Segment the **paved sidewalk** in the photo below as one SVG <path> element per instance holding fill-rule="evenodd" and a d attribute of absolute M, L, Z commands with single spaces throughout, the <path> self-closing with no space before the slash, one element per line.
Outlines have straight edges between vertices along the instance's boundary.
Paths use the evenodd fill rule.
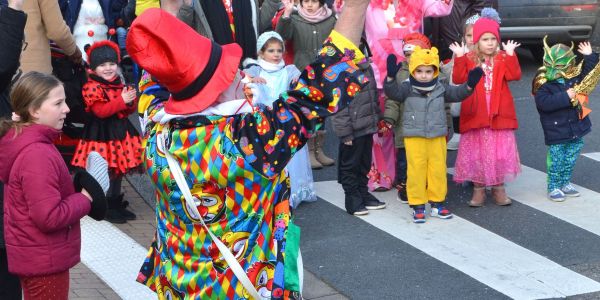
<path fill-rule="evenodd" d="M 155 228 L 155 219 L 153 210 L 127 180 L 124 180 L 122 189 L 125 194 L 125 198 L 130 204 L 131 210 L 135 212 L 137 216 L 137 220 L 129 221 L 125 224 L 113 224 L 120 230 L 144 247 L 150 246 Z M 109 299 L 121 299 L 119 295 L 82 263 L 80 263 L 70 270 L 70 290 L 69 299 L 74 300 Z M 305 299 L 334 300 L 348 299 L 342 295 L 331 287 L 317 278 L 315 275 L 305 270 L 304 277 L 304 291 L 303 295 Z"/>

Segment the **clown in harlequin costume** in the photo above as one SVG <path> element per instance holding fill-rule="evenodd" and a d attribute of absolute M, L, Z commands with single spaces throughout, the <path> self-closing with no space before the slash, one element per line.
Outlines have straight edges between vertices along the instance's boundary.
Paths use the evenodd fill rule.
<path fill-rule="evenodd" d="M 246 276 L 261 298 L 276 299 L 300 299 L 301 285 L 293 280 L 298 271 L 293 268 L 297 258 L 299 234 L 292 222 L 289 200 L 289 181 L 283 170 L 291 158 L 323 124 L 324 118 L 347 105 L 351 99 L 366 83 L 356 64 L 365 57 L 354 45 L 359 39 L 362 28 L 355 23 L 364 16 L 367 0 L 353 0 L 338 22 L 339 31 L 334 31 L 326 41 L 316 61 L 305 69 L 294 89 L 286 92 L 268 108 L 255 110 L 237 89 L 242 85 L 237 67 L 243 53 L 237 44 L 218 45 L 199 35 L 182 22 L 160 9 L 149 9 L 135 20 L 128 35 L 127 49 L 132 58 L 159 83 L 172 93 L 165 102 L 158 96 L 146 102 L 145 165 L 157 191 L 157 227 L 156 238 L 137 279 L 158 293 L 158 299 L 249 299 L 250 294 L 241 281 Z M 246 274 L 240 280 L 210 236 L 209 231 L 225 244 Z M 167 160 L 171 155 L 182 172 L 186 185 L 191 191 L 193 202 L 187 202 Z"/>
<path fill-rule="evenodd" d="M 118 65 L 120 54 L 118 46 L 113 42 L 106 40 L 92 44 L 87 50 L 89 69 L 88 82 L 84 84 L 82 91 L 87 111 L 92 113 L 90 119 L 84 128 L 82 137 L 77 146 L 71 164 L 78 167 L 85 167 L 88 152 L 97 151 L 108 161 L 111 178 L 110 188 L 107 194 L 109 208 L 106 219 L 114 223 L 124 223 L 128 220 L 134 220 L 136 217 L 134 213 L 126 209 L 128 203 L 124 201 L 121 191 L 121 180 L 125 174 L 141 165 L 142 161 L 142 155 L 141 140 L 138 132 L 127 117 L 136 111 L 137 103 L 136 92 L 134 88 L 126 87 L 119 74 Z"/>
<path fill-rule="evenodd" d="M 571 185 L 570 180 L 577 158 L 584 144 L 583 137 L 591 131 L 591 122 L 588 116 L 583 114 L 583 110 L 587 107 L 582 107 L 578 98 L 588 96 L 582 94 L 579 89 L 582 84 L 591 90 L 596 84 L 600 70 L 598 54 L 593 52 L 589 42 L 583 42 L 578 45 L 578 52 L 584 56 L 582 63 L 576 63 L 576 56 L 573 52 L 574 45 L 555 44 L 551 48 L 547 45 L 545 36 L 543 65 L 534 79 L 532 92 L 534 96 L 542 127 L 544 132 L 545 142 L 548 146 L 547 159 L 547 186 L 548 198 L 553 201 L 564 201 L 566 197 L 574 197 L 579 196 L 579 192 Z M 585 83 L 595 76 L 593 84 Z"/>
<path fill-rule="evenodd" d="M 452 86 L 438 81 L 439 69 L 439 58 L 437 48 L 425 49 L 415 46 L 409 62 L 409 80 L 401 82 L 396 81 L 396 75 L 402 64 L 396 64 L 396 55 L 390 54 L 387 67 L 388 73 L 384 87 L 385 95 L 394 101 L 404 102 L 403 119 L 402 127 L 408 165 L 406 187 L 409 205 L 413 208 L 413 222 L 418 223 L 425 223 L 425 205 L 431 202 L 431 216 L 446 219 L 452 218 L 452 215 L 446 206 L 445 199 L 447 192 L 446 161 L 446 138 L 447 132 L 445 102 L 459 102 L 470 96 L 483 74 L 483 70 L 477 67 L 468 72 L 468 81 L 459 86 Z M 390 128 L 390 126 L 385 126 L 381 128 Z"/>

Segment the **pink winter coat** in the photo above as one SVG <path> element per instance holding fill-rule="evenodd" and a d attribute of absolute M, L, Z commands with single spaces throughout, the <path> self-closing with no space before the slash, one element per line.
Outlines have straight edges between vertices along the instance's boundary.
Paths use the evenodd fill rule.
<path fill-rule="evenodd" d="M 20 276 L 34 276 L 51 274 L 67 270 L 80 261 L 81 234 L 79 220 L 90 211 L 91 205 L 87 197 L 80 193 L 76 193 L 67 166 L 52 141 L 58 137 L 59 131 L 45 125 L 31 125 L 26 127 L 15 137 L 13 129 L 9 130 L 0 140 L 0 181 L 4 182 L 4 229 L 9 271 Z"/>

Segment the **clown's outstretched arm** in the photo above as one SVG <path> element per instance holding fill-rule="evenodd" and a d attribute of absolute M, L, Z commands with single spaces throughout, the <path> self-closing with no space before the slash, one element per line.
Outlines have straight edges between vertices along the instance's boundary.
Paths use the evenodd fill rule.
<path fill-rule="evenodd" d="M 295 86 L 273 103 L 273 108 L 233 117 L 232 136 L 237 147 L 253 168 L 268 177 L 277 176 L 284 168 L 293 155 L 307 142 L 308 138 L 323 126 L 324 119 L 347 106 L 354 97 L 368 82 L 358 68 L 357 62 L 364 60 L 364 56 L 356 46 L 359 43 L 363 28 L 368 0 L 348 0 L 345 5 L 341 15 L 334 29 L 323 45 L 316 60 L 303 71 Z"/>

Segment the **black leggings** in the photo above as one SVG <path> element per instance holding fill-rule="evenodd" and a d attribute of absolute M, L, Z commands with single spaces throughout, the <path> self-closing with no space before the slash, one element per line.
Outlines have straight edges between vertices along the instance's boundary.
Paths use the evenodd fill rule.
<path fill-rule="evenodd" d="M 107 197 L 118 197 L 121 193 L 121 186 L 123 175 L 112 175 L 111 178 L 110 182 L 110 186 L 107 193 Z"/>
<path fill-rule="evenodd" d="M 459 123 L 460 118 L 458 117 L 452 117 L 453 127 L 454 134 L 455 133 L 460 133 L 459 129 L 460 121 Z"/>

